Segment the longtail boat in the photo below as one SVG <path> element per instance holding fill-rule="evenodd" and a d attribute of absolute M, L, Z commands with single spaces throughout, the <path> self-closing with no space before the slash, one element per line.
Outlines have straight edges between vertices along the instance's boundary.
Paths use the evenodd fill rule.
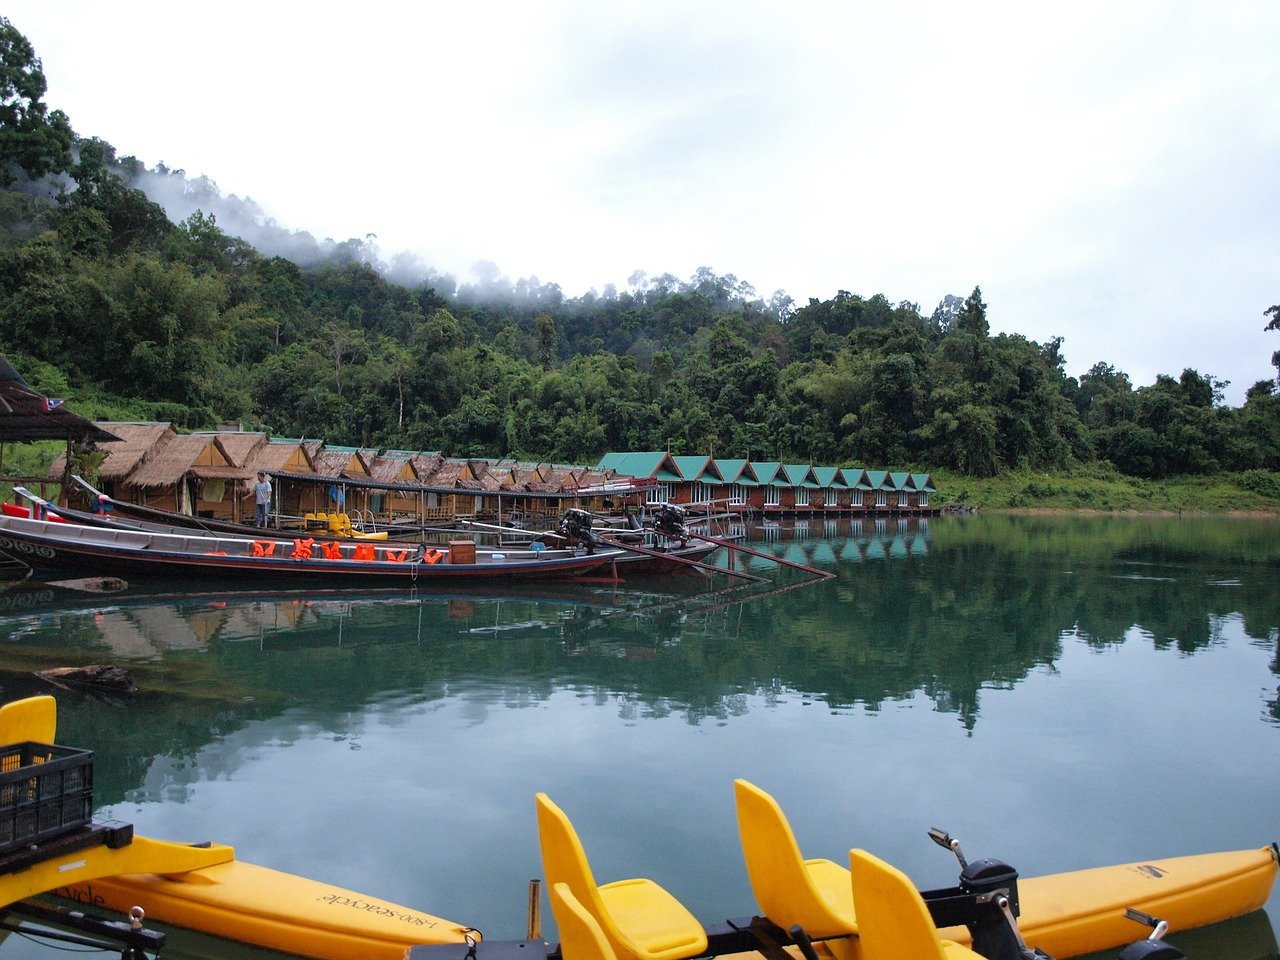
<path fill-rule="evenodd" d="M 0 515 L 0 550 L 35 567 L 54 567 L 98 574 L 294 581 L 304 580 L 328 586 L 392 582 L 411 584 L 468 581 L 550 580 L 579 576 L 608 565 L 617 556 L 601 553 L 525 559 L 498 553 L 478 553 L 416 545 L 369 542 L 320 541 L 309 537 L 283 537 L 267 530 L 257 537 L 184 535 L 46 521 Z"/>

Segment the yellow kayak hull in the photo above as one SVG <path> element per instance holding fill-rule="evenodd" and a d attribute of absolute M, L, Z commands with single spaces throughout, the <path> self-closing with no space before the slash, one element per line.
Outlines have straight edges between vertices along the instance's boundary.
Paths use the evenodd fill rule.
<path fill-rule="evenodd" d="M 1265 904 L 1280 868 L 1274 847 L 1179 857 L 1018 879 L 1021 914 L 1019 924 L 1027 943 L 1061 959 L 1114 948 L 1147 935 L 1143 928 L 1123 915 L 1130 906 L 1168 921 L 1173 932 L 1197 928 L 1259 910 Z M 942 937 L 969 944 L 968 929 L 954 927 L 940 931 Z"/>
<path fill-rule="evenodd" d="M 414 945 L 463 942 L 466 927 L 407 907 L 320 882 L 236 860 L 181 874 L 139 874 L 102 878 L 58 888 L 52 892 L 82 904 L 126 913 L 134 905 L 144 908 L 147 919 L 287 953 L 330 960 L 402 960 Z"/>

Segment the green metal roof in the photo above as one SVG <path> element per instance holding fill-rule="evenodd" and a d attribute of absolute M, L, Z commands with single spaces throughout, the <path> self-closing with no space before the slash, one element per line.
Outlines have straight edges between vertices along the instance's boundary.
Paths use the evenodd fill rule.
<path fill-rule="evenodd" d="M 717 459 L 712 462 L 722 481 L 727 484 L 739 483 L 744 482 L 741 476 L 747 468 L 749 462 L 745 459 Z M 746 482 L 753 482 L 749 476 Z"/>
<path fill-rule="evenodd" d="M 850 488 L 862 488 L 862 485 L 865 480 L 865 470 L 859 467 L 847 467 L 841 469 L 840 473 L 846 486 Z"/>
<path fill-rule="evenodd" d="M 777 473 L 781 470 L 781 464 L 778 462 L 751 462 L 750 466 L 757 480 L 760 485 L 770 485 L 776 478 Z"/>
<path fill-rule="evenodd" d="M 911 478 L 910 473 L 900 472 L 889 473 L 890 489 L 899 491 L 912 489 Z"/>
<path fill-rule="evenodd" d="M 720 478 L 716 472 L 710 456 L 676 456 L 671 458 L 683 479 L 689 481 L 718 482 Z M 709 471 L 711 475 L 706 478 L 702 476 Z"/>
<path fill-rule="evenodd" d="M 813 478 L 811 465 L 806 464 L 784 464 L 781 469 L 792 487 L 819 488 L 819 483 Z"/>
<path fill-rule="evenodd" d="M 931 475 L 927 474 L 913 474 L 912 479 L 917 490 L 928 493 L 936 492 L 936 488 L 933 483 Z"/>
<path fill-rule="evenodd" d="M 824 488 L 845 486 L 844 480 L 840 473 L 839 469 L 835 467 L 820 467 L 816 466 L 812 468 L 813 474 L 817 481 L 820 487 Z"/>
<path fill-rule="evenodd" d="M 885 471 L 866 471 L 866 476 L 867 486 L 862 489 L 878 490 L 882 488 L 887 488 L 886 482 L 889 474 Z"/>
<path fill-rule="evenodd" d="M 669 455 L 664 450 L 654 452 L 609 452 L 602 457 L 596 468 L 598 470 L 612 469 L 621 474 L 634 477 L 645 478 L 651 477 L 664 482 L 675 482 L 681 479 L 678 468 Z"/>

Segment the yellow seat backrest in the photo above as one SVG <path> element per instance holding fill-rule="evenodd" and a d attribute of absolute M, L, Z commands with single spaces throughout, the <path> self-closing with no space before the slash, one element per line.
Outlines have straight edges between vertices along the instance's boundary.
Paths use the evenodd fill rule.
<path fill-rule="evenodd" d="M 611 929 L 611 924 L 584 850 L 574 827 L 562 810 L 544 793 L 538 792 L 535 798 L 541 850 L 546 883 L 552 888 L 559 884 L 565 885 L 578 903 L 597 920 L 612 945 L 618 942 L 619 932 Z"/>
<path fill-rule="evenodd" d="M 552 909 L 560 935 L 560 950 L 563 960 L 616 960 L 616 955 L 595 918 L 576 899 L 566 883 L 552 885 L 550 898 Z"/>
<path fill-rule="evenodd" d="M 923 898 L 909 878 L 901 871 L 864 850 L 854 848 L 850 853 L 850 867 L 853 896 L 859 907 L 859 936 L 862 960 L 955 960 L 979 955 L 950 941 L 941 939 Z"/>
<path fill-rule="evenodd" d="M 615 881 L 601 887 L 597 885 L 582 845 L 568 817 L 545 793 L 537 793 L 536 800 L 540 842 L 546 882 L 550 888 L 564 884 L 578 903 L 595 919 L 618 960 L 680 960 L 701 955 L 706 949 L 707 941 L 704 928 L 670 893 L 654 882 L 643 878 Z"/>
<path fill-rule="evenodd" d="M 0 706 L 0 745 L 29 741 L 50 744 L 56 743 L 57 707 L 55 698 L 47 695 L 40 695 L 11 702 Z"/>
<path fill-rule="evenodd" d="M 785 929 L 799 923 L 811 938 L 822 938 L 847 935 L 858 931 L 847 869 L 829 860 L 804 860 L 785 815 L 772 796 L 745 780 L 737 779 L 734 783 L 738 822 L 745 862 L 751 886 L 759 907 L 767 918 Z"/>

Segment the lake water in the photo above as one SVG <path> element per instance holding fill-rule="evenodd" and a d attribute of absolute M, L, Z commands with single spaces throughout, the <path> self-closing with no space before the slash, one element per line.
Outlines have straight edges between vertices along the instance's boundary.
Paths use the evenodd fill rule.
<path fill-rule="evenodd" d="M 842 861 L 860 845 L 899 865 L 923 888 L 954 883 L 954 860 L 925 837 L 935 824 L 962 839 L 968 856 L 998 856 L 1028 875 L 1173 855 L 1261 846 L 1280 836 L 1280 525 L 1276 520 L 978 516 L 902 522 L 818 523 L 752 528 L 750 546 L 836 572 L 836 579 L 794 587 L 804 576 L 739 556 L 738 565 L 775 582 L 716 592 L 725 582 L 571 585 L 518 595 L 247 593 L 184 587 L 65 602 L 37 593 L 0 595 L 0 691 L 6 699 L 50 690 L 29 674 L 46 666 L 107 662 L 130 668 L 142 693 L 120 704 L 59 690 L 60 743 L 94 749 L 98 815 L 130 822 L 148 836 L 233 843 L 240 858 L 354 888 L 476 926 L 491 938 L 523 936 L 528 879 L 541 875 L 532 795 L 546 790 L 574 820 L 599 880 L 651 876 L 708 923 L 754 911 L 737 838 L 731 780 L 745 776 L 778 798 L 806 855 Z M 1275 958 L 1279 894 L 1263 913 L 1183 940 L 1194 957 Z M 174 932 L 164 956 L 271 956 Z M 0 959 L 52 955 L 10 937 Z"/>

